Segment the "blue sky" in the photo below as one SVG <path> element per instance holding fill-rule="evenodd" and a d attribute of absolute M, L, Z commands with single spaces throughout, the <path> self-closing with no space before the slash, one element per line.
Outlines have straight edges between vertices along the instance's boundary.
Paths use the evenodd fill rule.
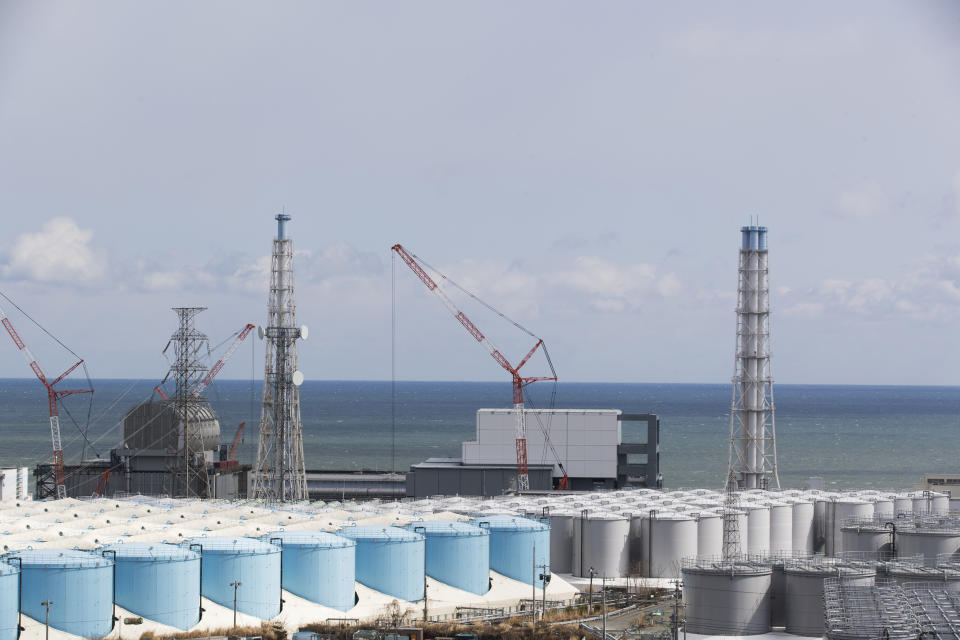
<path fill-rule="evenodd" d="M 160 353 L 175 325 L 171 305 L 206 305 L 200 324 L 216 343 L 247 323 L 265 320 L 267 256 L 278 210 L 286 207 L 297 252 L 298 317 L 312 332 L 301 348 L 301 367 L 311 379 L 384 379 L 390 376 L 391 245 L 399 242 L 545 338 L 562 380 L 723 383 L 732 375 L 738 227 L 754 215 L 770 228 L 774 374 L 781 383 L 960 384 L 960 7 L 952 2 L 682 2 L 413 2 L 397 3 L 109 2 L 85 3 L 0 0 L 0 288 L 87 359 L 94 377 L 161 377 L 167 365 Z M 502 372 L 402 265 L 398 265 L 397 375 L 404 379 L 499 380 Z M 528 339 L 465 299 L 463 308 L 510 357 L 522 355 Z M 69 358 L 17 315 L 11 315 L 47 369 L 64 368 Z M 28 373 L 11 344 L 0 342 L 0 377 L 22 377 Z M 228 364 L 224 377 L 248 377 L 248 364 Z"/>

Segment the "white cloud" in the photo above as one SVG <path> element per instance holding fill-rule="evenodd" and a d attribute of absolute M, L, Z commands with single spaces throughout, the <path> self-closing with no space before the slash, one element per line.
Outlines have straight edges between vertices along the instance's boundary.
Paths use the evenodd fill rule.
<path fill-rule="evenodd" d="M 557 287 L 585 295 L 594 308 L 605 311 L 620 311 L 638 307 L 651 296 L 671 297 L 682 291 L 682 283 L 675 274 L 669 273 L 661 275 L 649 264 L 620 265 L 599 257 L 589 256 L 580 256 L 574 260 L 574 268 L 558 272 L 545 278 L 548 282 Z"/>
<path fill-rule="evenodd" d="M 57 217 L 45 223 L 39 232 L 22 234 L 17 237 L 8 262 L 2 269 L 3 275 L 8 278 L 50 283 L 87 283 L 95 281 L 104 274 L 106 262 L 102 254 L 91 247 L 93 231 L 81 229 L 71 218 Z"/>
<path fill-rule="evenodd" d="M 885 215 L 892 210 L 890 198 L 880 183 L 874 180 L 870 180 L 851 187 L 845 190 L 838 195 L 834 203 L 833 210 L 840 217 L 844 218 L 865 219 Z"/>

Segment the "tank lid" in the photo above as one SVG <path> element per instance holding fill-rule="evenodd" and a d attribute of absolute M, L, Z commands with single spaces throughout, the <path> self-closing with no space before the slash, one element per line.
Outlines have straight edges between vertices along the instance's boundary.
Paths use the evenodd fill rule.
<path fill-rule="evenodd" d="M 22 566 L 27 566 L 45 568 L 84 568 L 107 567 L 114 565 L 112 560 L 96 554 L 72 549 L 45 549 L 28 549 L 12 552 L 9 557 L 20 557 Z"/>
<path fill-rule="evenodd" d="M 251 538 L 222 536 L 202 537 L 192 537 L 189 541 L 191 545 L 199 545 L 204 553 L 210 552 L 215 553 L 260 554 L 278 553 L 281 549 L 261 540 Z"/>
<path fill-rule="evenodd" d="M 354 540 L 363 541 L 411 542 L 425 539 L 422 535 L 402 528 L 390 526 L 383 527 L 371 526 L 347 526 L 338 530 L 337 534 Z"/>
<path fill-rule="evenodd" d="M 545 531 L 549 530 L 549 525 L 541 522 L 521 517 L 498 515 L 485 515 L 477 518 L 477 524 L 481 526 L 486 526 L 493 531 L 515 531 L 519 530 L 532 531 Z"/>
<path fill-rule="evenodd" d="M 267 534 L 262 538 L 270 543 L 279 538 L 281 545 L 323 548 L 343 548 L 356 546 L 356 541 L 325 531 L 296 530 L 292 531 L 276 531 Z"/>
<path fill-rule="evenodd" d="M 122 542 L 102 546 L 103 551 L 115 551 L 117 560 L 140 560 L 181 561 L 194 560 L 200 557 L 196 552 L 187 548 L 175 545 L 163 543 Z"/>
<path fill-rule="evenodd" d="M 441 520 L 434 520 L 432 521 L 415 521 L 406 526 L 408 530 L 424 534 L 428 537 L 433 536 L 451 536 L 470 537 L 489 536 L 489 531 L 476 525 L 471 523 Z"/>

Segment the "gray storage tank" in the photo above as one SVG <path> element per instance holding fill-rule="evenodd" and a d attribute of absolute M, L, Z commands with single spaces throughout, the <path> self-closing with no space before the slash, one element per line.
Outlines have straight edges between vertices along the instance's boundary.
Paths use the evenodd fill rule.
<path fill-rule="evenodd" d="M 697 555 L 697 523 L 692 517 L 671 513 L 654 513 L 647 520 L 645 529 L 646 539 L 644 546 L 644 566 L 649 568 L 647 577 L 666 578 L 675 578 L 679 576 L 682 560 Z"/>
<path fill-rule="evenodd" d="M 552 571 L 559 573 L 572 573 L 574 522 L 575 516 L 571 513 L 551 512 L 549 516 L 550 522 L 550 563 Z"/>
<path fill-rule="evenodd" d="M 595 576 L 614 578 L 629 575 L 629 543 L 630 520 L 626 517 L 607 515 L 591 515 L 585 512 L 574 519 L 573 534 L 573 571 L 575 576 L 588 577 L 592 568 Z"/>
<path fill-rule="evenodd" d="M 955 554 L 960 552 L 960 530 L 955 522 L 950 522 L 941 526 L 934 523 L 927 523 L 914 527 L 897 527 L 896 536 L 896 553 L 898 557 L 905 556 L 924 555 L 924 565 L 932 567 L 936 565 L 937 556 L 943 554 Z"/>
<path fill-rule="evenodd" d="M 892 548 L 893 530 L 876 520 L 854 521 L 849 522 L 841 527 L 844 552 L 875 553 L 881 558 L 892 556 Z"/>
<path fill-rule="evenodd" d="M 868 586 L 873 584 L 876 574 L 875 570 L 864 567 L 856 567 L 822 558 L 813 558 L 792 561 L 784 567 L 785 581 L 786 631 L 793 634 L 822 636 L 824 627 L 824 579 L 832 577 L 842 577 L 853 585 Z"/>
<path fill-rule="evenodd" d="M 745 635 L 766 633 L 770 631 L 771 611 L 771 580 L 772 570 L 770 566 L 746 561 L 717 561 L 700 560 L 696 562 L 686 562 L 682 570 L 686 621 L 686 632 L 711 635 Z"/>

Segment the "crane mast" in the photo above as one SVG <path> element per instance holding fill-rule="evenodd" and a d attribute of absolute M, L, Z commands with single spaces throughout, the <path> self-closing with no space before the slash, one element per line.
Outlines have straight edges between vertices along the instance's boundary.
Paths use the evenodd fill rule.
<path fill-rule="evenodd" d="M 415 257 L 406 251 L 402 245 L 396 244 L 392 248 L 429 290 L 436 294 L 454 317 L 489 353 L 497 363 L 511 375 L 512 379 L 516 434 L 517 486 L 519 491 L 529 490 L 529 476 L 526 441 L 526 429 L 523 392 L 525 386 L 538 381 L 555 381 L 557 377 L 522 377 L 519 371 L 543 345 L 543 341 L 539 339 L 517 366 L 513 366 L 509 361 L 489 340 L 480 330 L 453 302 L 417 261 Z"/>
<path fill-rule="evenodd" d="M 64 464 L 59 421 L 58 403 L 60 398 L 78 394 L 92 393 L 94 389 L 69 390 L 55 389 L 56 385 L 84 363 L 82 359 L 74 364 L 58 377 L 52 381 L 48 380 L 32 353 L 19 335 L 6 313 L 0 307 L 0 320 L 30 368 L 38 379 L 44 386 L 47 392 L 51 435 L 52 443 L 54 473 L 57 499 L 67 498 L 65 482 Z"/>

